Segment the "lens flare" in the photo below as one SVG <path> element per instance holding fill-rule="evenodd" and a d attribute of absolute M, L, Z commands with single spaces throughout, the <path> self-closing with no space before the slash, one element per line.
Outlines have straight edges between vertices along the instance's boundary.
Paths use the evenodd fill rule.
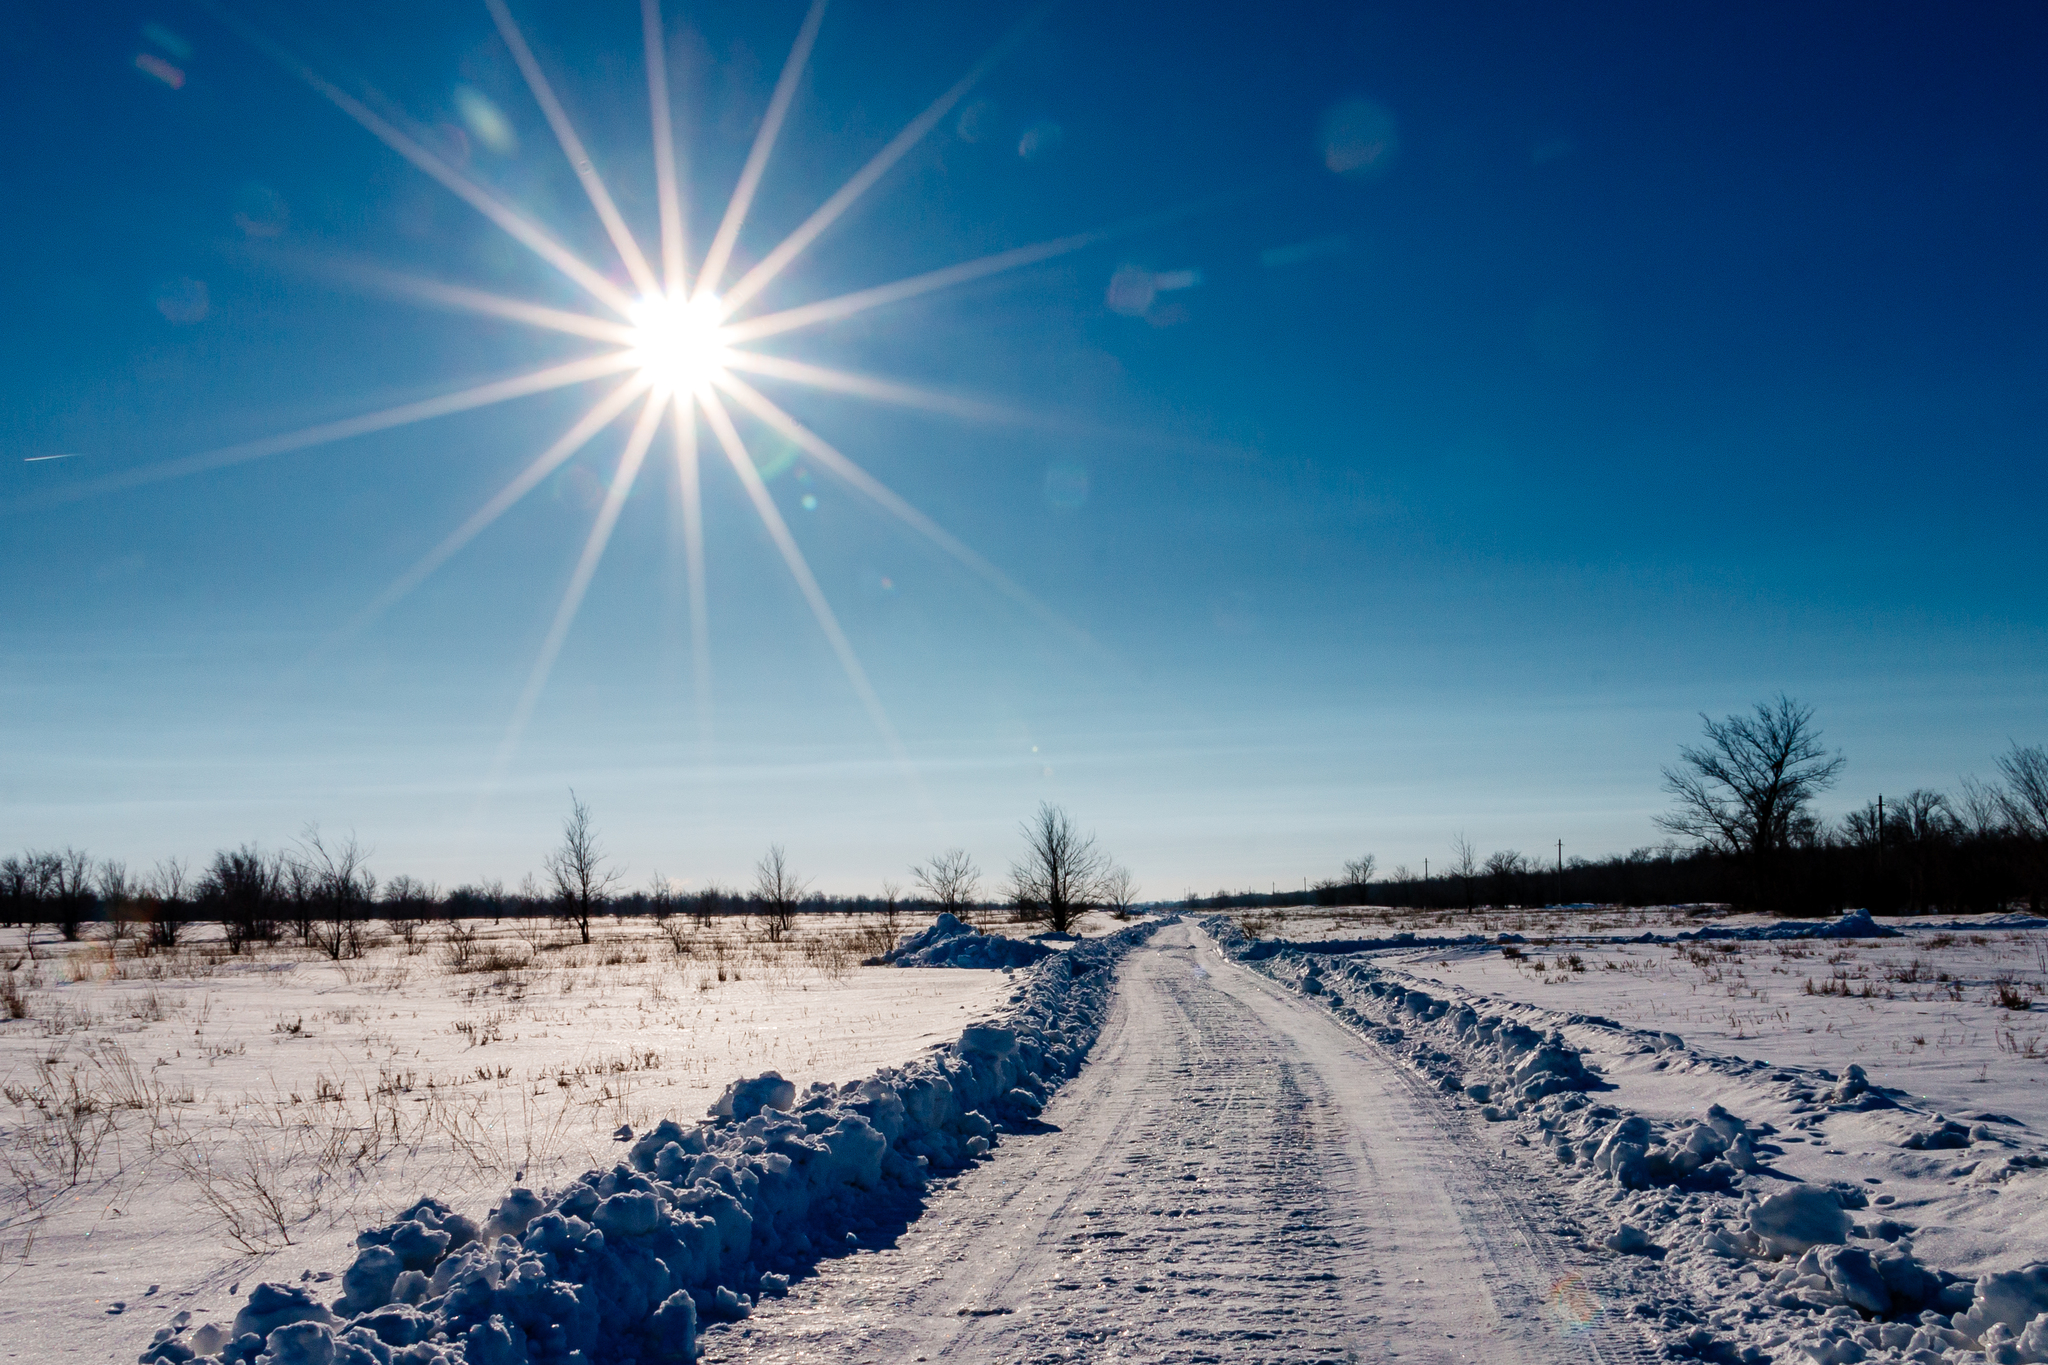
<path fill-rule="evenodd" d="M 729 355 L 724 325 L 726 309 L 714 295 L 685 296 L 662 294 L 643 297 L 629 311 L 632 353 L 642 376 L 657 388 L 671 392 L 691 392 L 724 374 Z"/>

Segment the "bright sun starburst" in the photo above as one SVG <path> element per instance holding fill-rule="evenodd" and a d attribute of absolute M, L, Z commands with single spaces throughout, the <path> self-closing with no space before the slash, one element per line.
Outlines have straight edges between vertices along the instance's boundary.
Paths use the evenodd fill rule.
<path fill-rule="evenodd" d="M 640 298 L 629 309 L 633 352 L 641 378 L 656 390 L 694 392 L 706 384 L 715 383 L 724 373 L 730 355 L 724 332 L 725 310 L 716 296 L 689 297 L 658 293 Z"/>
<path fill-rule="evenodd" d="M 373 602 L 357 621 L 365 624 L 406 594 L 600 433 L 631 414 L 630 429 L 603 500 L 511 720 L 496 766 L 501 773 L 541 694 L 627 499 L 663 429 L 670 433 L 678 477 L 700 724 L 708 724 L 709 664 L 698 453 L 703 429 L 734 471 L 866 709 L 899 756 L 893 729 L 829 603 L 751 459 L 736 417 L 802 449 L 818 466 L 925 536 L 1033 612 L 1048 614 L 1007 578 L 771 400 L 743 375 L 972 416 L 992 410 L 915 387 L 747 349 L 750 342 L 793 334 L 964 282 L 1038 262 L 1104 240 L 1106 232 L 1089 232 L 1028 246 L 839 296 L 764 313 L 753 309 L 762 292 L 947 115 L 1025 30 L 1020 28 L 929 105 L 785 238 L 727 283 L 738 241 L 823 20 L 826 0 L 813 0 L 798 30 L 746 161 L 703 255 L 692 268 L 673 131 L 660 0 L 641 0 L 658 210 L 657 249 L 651 260 L 617 208 L 535 54 L 503 0 L 484 1 L 632 283 L 624 289 L 511 202 L 463 173 L 394 121 L 324 78 L 302 61 L 237 21 L 237 30 L 424 173 L 458 196 L 586 293 L 590 312 L 552 307 L 444 281 L 379 272 L 381 283 L 418 299 L 596 342 L 593 353 L 505 380 L 157 466 L 122 482 L 173 476 L 402 426 L 572 385 L 609 384 L 592 406 L 499 491 Z"/>

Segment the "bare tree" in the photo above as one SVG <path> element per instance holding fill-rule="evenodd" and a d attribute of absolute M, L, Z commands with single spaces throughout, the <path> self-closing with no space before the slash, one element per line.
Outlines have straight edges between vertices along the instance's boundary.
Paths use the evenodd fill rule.
<path fill-rule="evenodd" d="M 2009 751 L 1995 760 L 2006 782 L 1997 794 L 1998 803 L 2007 821 L 2016 831 L 2033 840 L 2048 840 L 2048 750 L 2039 745 L 2023 747 L 2015 742 Z"/>
<path fill-rule="evenodd" d="M 99 897 L 108 922 L 110 935 L 115 940 L 125 939 L 132 933 L 139 885 L 128 873 L 126 863 L 109 858 L 100 863 L 97 876 Z"/>
<path fill-rule="evenodd" d="M 151 949 L 167 949 L 175 946 L 184 920 L 188 895 L 189 874 L 184 863 L 174 856 L 159 862 L 145 883 L 143 897 L 148 926 L 148 943 Z"/>
<path fill-rule="evenodd" d="M 931 858 L 927 863 L 913 866 L 911 872 L 916 882 L 926 895 L 946 912 L 956 912 L 972 908 L 975 903 L 982 873 L 964 849 L 954 848 Z"/>
<path fill-rule="evenodd" d="M 773 845 L 756 863 L 754 894 L 762 909 L 768 938 L 772 942 L 780 942 L 794 926 L 796 910 L 808 887 L 808 881 L 798 877 L 790 866 L 782 845 Z"/>
<path fill-rule="evenodd" d="M 650 912 L 658 924 L 664 923 L 674 913 L 679 901 L 679 894 L 675 884 L 656 870 L 653 874 L 649 884 L 648 901 Z"/>
<path fill-rule="evenodd" d="M 1127 920 L 1138 897 L 1138 888 L 1132 873 L 1126 868 L 1112 863 L 1100 883 L 1100 898 L 1102 903 L 1119 920 Z"/>
<path fill-rule="evenodd" d="M 423 883 L 405 874 L 399 874 L 386 884 L 383 894 L 384 917 L 390 930 L 399 936 L 409 953 L 417 953 L 424 950 L 422 930 L 441 898 L 438 887 L 431 883 Z"/>
<path fill-rule="evenodd" d="M 562 845 L 545 857 L 543 866 L 553 880 L 555 898 L 564 917 L 576 925 L 583 945 L 591 942 L 590 923 L 593 914 L 602 909 L 612 889 L 623 876 L 623 871 L 606 868 L 607 856 L 603 853 L 587 807 L 571 789 L 572 811 L 564 820 Z"/>
<path fill-rule="evenodd" d="M 1015 905 L 1027 914 L 1042 915 L 1050 921 L 1055 932 L 1067 933 L 1076 917 L 1101 899 L 1103 879 L 1110 865 L 1107 856 L 1097 848 L 1092 835 L 1082 835 L 1062 807 L 1042 802 L 1036 814 L 1019 826 L 1027 844 L 1024 858 L 1010 866 L 1011 896 Z"/>
<path fill-rule="evenodd" d="M 301 836 L 298 855 L 286 860 L 286 884 L 291 881 L 291 865 L 300 867 L 310 889 L 312 938 L 332 960 L 358 957 L 363 953 L 363 922 L 376 895 L 377 881 L 365 865 L 370 852 L 361 846 L 353 833 L 333 842 L 323 837 L 316 825 L 309 825 Z M 408 877 L 404 885 L 408 891 L 415 885 Z"/>
<path fill-rule="evenodd" d="M 1718 722 L 1702 714 L 1705 745 L 1681 747 L 1681 766 L 1663 768 L 1664 789 L 1677 799 L 1677 810 L 1656 818 L 1660 827 L 1705 846 L 1740 855 L 1769 855 L 1794 844 L 1812 818 L 1807 808 L 1814 796 L 1833 785 L 1845 759 L 1822 748 L 1820 731 L 1813 723 L 1813 709 L 1782 694 L 1773 701 L 1756 703 L 1753 716 L 1731 715 Z"/>
<path fill-rule="evenodd" d="M 1959 789 L 1954 804 L 1961 827 L 1974 837 L 1981 839 L 1994 837 L 2003 830 L 2007 822 L 2005 812 L 1998 789 L 1973 776 L 1960 778 Z"/>
<path fill-rule="evenodd" d="M 1474 907 L 1473 883 L 1479 871 L 1479 861 L 1475 848 L 1461 831 L 1454 839 L 1452 844 L 1449 874 L 1459 879 L 1466 910 Z"/>
<path fill-rule="evenodd" d="M 900 914 L 901 886 L 893 880 L 885 879 L 881 886 L 883 905 L 882 913 L 884 925 L 892 944 L 896 937 Z"/>
<path fill-rule="evenodd" d="M 1346 861 L 1343 866 L 1343 885 L 1350 886 L 1363 887 L 1370 883 L 1377 866 L 1376 856 L 1368 853 Z"/>
<path fill-rule="evenodd" d="M 1500 850 L 1488 856 L 1483 869 L 1491 882 L 1491 901 L 1495 906 L 1505 905 L 1513 899 L 1515 878 L 1533 869 L 1532 861 L 1515 850 Z"/>
<path fill-rule="evenodd" d="M 220 923 L 230 953 L 240 954 L 250 941 L 267 941 L 275 936 L 274 912 L 277 900 L 277 866 L 275 860 L 267 857 L 251 844 L 237 850 L 219 850 L 198 886 L 198 899 Z"/>
<path fill-rule="evenodd" d="M 77 940 L 81 925 L 95 907 L 97 898 L 94 886 L 94 863 L 84 850 L 67 848 L 60 854 L 49 855 L 53 860 L 50 880 L 55 922 L 65 940 Z"/>

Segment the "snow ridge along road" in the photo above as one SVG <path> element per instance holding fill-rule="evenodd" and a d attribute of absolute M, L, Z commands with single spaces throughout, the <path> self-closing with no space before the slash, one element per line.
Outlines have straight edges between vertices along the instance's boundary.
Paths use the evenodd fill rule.
<path fill-rule="evenodd" d="M 1530 1190 L 1406 1070 L 1320 1010 L 1225 957 L 1195 927 L 1166 926 L 1119 967 L 1117 1001 L 1087 1067 L 1043 1111 L 1044 1132 L 1011 1137 L 986 1162 L 935 1191 L 923 1216 L 892 1246 L 829 1263 L 779 1301 L 764 1301 L 751 1319 L 706 1331 L 706 1358 L 758 1361 L 1028 1361 L 1133 1359 L 1179 1361 L 1618 1361 L 1651 1358 L 1645 1340 L 1629 1322 L 1599 1310 L 1598 1271 L 1527 1216 Z"/>

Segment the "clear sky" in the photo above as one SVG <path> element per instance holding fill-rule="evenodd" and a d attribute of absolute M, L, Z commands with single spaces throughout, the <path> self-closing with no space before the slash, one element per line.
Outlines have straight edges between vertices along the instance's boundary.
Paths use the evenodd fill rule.
<path fill-rule="evenodd" d="M 535 674 L 641 409 L 631 408 L 410 593 L 364 625 L 363 612 L 631 371 L 482 409 L 171 477 L 177 461 L 616 350 L 619 345 L 424 301 L 400 275 L 620 321 L 604 302 L 406 160 L 280 60 L 287 53 L 592 267 L 598 290 L 641 294 L 484 5 L 115 4 L 21 9 L 1 32 L 0 245 L 0 847 L 76 844 L 132 862 L 353 828 L 380 870 L 454 882 L 536 869 L 575 788 L 631 879 L 737 880 L 771 841 L 824 887 L 860 891 L 953 843 L 1000 870 L 1037 801 L 1061 802 L 1157 895 L 1325 876 L 1362 850 L 1418 868 L 1461 832 L 1482 850 L 1600 854 L 1657 841 L 1658 771 L 1699 723 L 1783 689 L 1808 702 L 1850 761 L 1829 809 L 1989 769 L 2006 744 L 2048 741 L 2048 611 L 2041 569 L 2048 361 L 2048 24 L 2037 6 L 1903 4 L 1058 6 L 1019 34 L 1023 6 L 837 2 L 825 14 L 719 290 L 744 277 L 893 137 L 1002 43 L 993 66 L 733 321 L 1099 228 L 1112 234 L 1048 259 L 753 342 L 748 349 L 941 394 L 940 412 L 754 374 L 756 388 L 942 526 L 1038 605 L 1027 608 L 734 406 L 736 430 L 895 735 L 877 723 L 701 416 L 706 694 L 699 699 L 674 425 L 660 428 L 543 682 Z M 668 7 L 665 46 L 690 270 L 710 246 L 807 10 L 778 2 Z M 511 0 L 515 18 L 633 238 L 660 269 L 660 203 L 638 6 Z"/>

